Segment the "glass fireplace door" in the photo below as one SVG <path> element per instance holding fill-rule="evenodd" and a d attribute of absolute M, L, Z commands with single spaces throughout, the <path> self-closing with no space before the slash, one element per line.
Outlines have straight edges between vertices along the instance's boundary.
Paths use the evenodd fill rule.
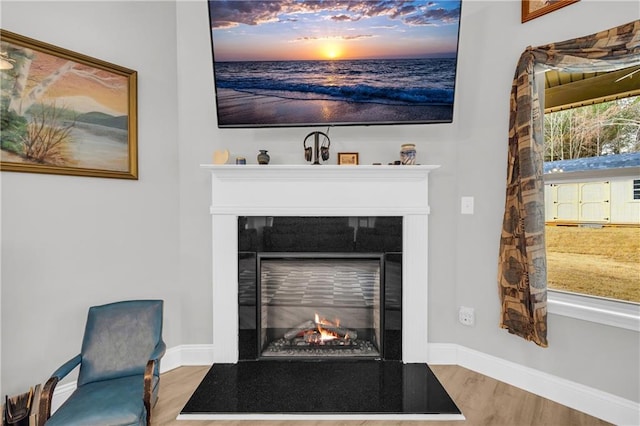
<path fill-rule="evenodd" d="M 263 253 L 258 255 L 258 347 L 262 358 L 278 357 L 282 358 L 305 357 L 310 358 L 333 357 L 380 357 L 383 337 L 383 286 L 383 254 L 323 253 Z"/>

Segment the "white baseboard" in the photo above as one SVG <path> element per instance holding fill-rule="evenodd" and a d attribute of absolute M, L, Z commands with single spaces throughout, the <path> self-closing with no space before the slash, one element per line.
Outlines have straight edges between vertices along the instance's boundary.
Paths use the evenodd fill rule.
<path fill-rule="evenodd" d="M 458 365 L 548 399 L 612 423 L 619 425 L 640 425 L 640 404 L 587 386 L 540 371 L 455 344 L 448 344 L 430 343 L 428 358 L 430 364 L 451 364 Z"/>
<path fill-rule="evenodd" d="M 540 371 L 455 344 L 439 343 L 429 343 L 428 364 L 442 364 L 459 365 L 463 367 L 519 388 L 612 423 L 619 425 L 640 425 L 640 404 L 605 392 Z M 213 365 L 213 345 L 207 345 L 182 345 L 168 349 L 161 362 L 161 373 L 183 366 L 194 365 Z M 71 394 L 76 388 L 75 382 L 56 386 L 52 406 L 54 412 Z"/>
<path fill-rule="evenodd" d="M 183 345 L 171 348 L 167 350 L 161 362 L 161 373 L 169 371 L 182 366 L 213 365 L 213 345 L 209 344 L 203 344 L 201 345 Z"/>
<path fill-rule="evenodd" d="M 76 388 L 76 383 L 75 381 L 71 383 L 59 384 L 55 387 L 52 399 L 51 406 L 51 413 L 54 413 L 70 396 Z"/>

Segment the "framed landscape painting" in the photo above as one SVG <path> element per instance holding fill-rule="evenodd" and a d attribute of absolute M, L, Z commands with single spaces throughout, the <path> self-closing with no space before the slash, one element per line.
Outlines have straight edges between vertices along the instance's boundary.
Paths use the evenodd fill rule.
<path fill-rule="evenodd" d="M 132 70 L 0 29 L 0 105 L 1 111 L 0 146 L 1 170 L 6 171 L 44 173 L 111 178 L 138 179 L 137 152 L 137 73 Z"/>

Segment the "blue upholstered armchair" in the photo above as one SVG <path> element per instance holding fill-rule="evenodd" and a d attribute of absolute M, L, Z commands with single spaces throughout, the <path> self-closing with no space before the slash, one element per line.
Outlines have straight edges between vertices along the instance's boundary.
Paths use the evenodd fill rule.
<path fill-rule="evenodd" d="M 96 425 L 150 425 L 151 409 L 157 401 L 159 386 L 159 363 L 167 348 L 162 338 L 163 300 L 135 300 L 118 302 L 89 308 L 81 352 L 54 372 L 43 388 L 40 404 L 39 424 L 49 426 Z M 80 366 L 76 390 L 51 417 L 51 401 L 56 384 L 78 365 Z"/>

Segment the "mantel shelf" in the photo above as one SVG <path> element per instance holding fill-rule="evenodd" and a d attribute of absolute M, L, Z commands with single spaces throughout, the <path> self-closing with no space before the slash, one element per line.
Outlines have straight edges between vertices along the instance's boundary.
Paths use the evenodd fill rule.
<path fill-rule="evenodd" d="M 218 178 L 223 179 L 301 179 L 305 180 L 318 178 L 329 179 L 387 179 L 391 180 L 404 179 L 422 179 L 433 170 L 438 169 L 440 165 L 420 165 L 406 166 L 384 165 L 312 165 L 308 164 L 302 165 L 240 165 L 226 164 L 222 165 L 208 164 L 201 164 L 201 168 L 208 170 Z"/>

